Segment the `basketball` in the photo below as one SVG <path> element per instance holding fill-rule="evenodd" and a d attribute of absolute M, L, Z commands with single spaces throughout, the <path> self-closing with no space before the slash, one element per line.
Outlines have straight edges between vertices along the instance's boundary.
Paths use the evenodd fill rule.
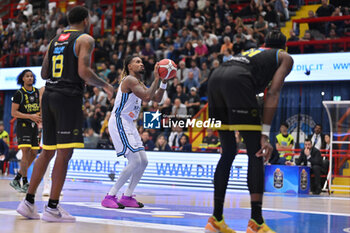
<path fill-rule="evenodd" d="M 164 59 L 160 61 L 159 62 L 159 67 L 158 72 L 161 79 L 165 79 L 165 80 L 174 78 L 176 76 L 177 66 L 174 61 L 173 61 L 169 59 Z"/>

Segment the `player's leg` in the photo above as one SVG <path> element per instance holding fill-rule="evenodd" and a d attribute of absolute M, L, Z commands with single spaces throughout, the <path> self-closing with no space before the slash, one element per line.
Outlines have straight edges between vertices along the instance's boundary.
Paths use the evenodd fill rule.
<path fill-rule="evenodd" d="M 27 171 L 28 169 L 31 165 L 35 159 L 37 155 L 37 152 L 39 151 L 31 149 L 29 152 L 29 157 L 26 159 L 28 160 L 27 167 Z M 29 185 L 27 178 L 28 177 L 22 177 L 23 181 L 23 185 L 21 191 L 23 193 L 27 193 L 27 192 Z"/>
<path fill-rule="evenodd" d="M 220 140 L 222 148 L 222 153 L 219 161 L 216 168 L 214 176 L 214 206 L 213 217 L 209 218 L 208 222 L 205 228 L 205 232 L 217 232 L 232 233 L 236 231 L 234 231 L 228 227 L 223 218 L 223 209 L 225 198 L 226 191 L 230 173 L 231 167 L 234 159 L 237 152 L 235 138 L 235 131 L 219 131 Z"/>
<path fill-rule="evenodd" d="M 141 208 L 144 206 L 141 202 L 138 202 L 133 194 L 134 190 L 142 177 L 145 170 L 148 164 L 148 162 L 146 154 L 144 150 L 135 153 L 134 154 L 140 158 L 140 162 L 136 169 L 132 173 L 129 185 L 124 194 L 120 199 L 120 203 L 126 207 L 130 207 Z"/>
<path fill-rule="evenodd" d="M 139 182 L 148 164 L 148 161 L 146 153 L 144 150 L 138 152 L 140 159 L 140 164 L 138 168 L 133 172 L 129 185 L 125 192 L 125 196 L 131 196 L 133 193 L 136 186 Z"/>
<path fill-rule="evenodd" d="M 134 153 L 130 152 L 125 155 L 128 160 L 128 165 L 124 167 L 117 180 L 103 200 L 101 201 L 102 206 L 109 208 L 124 208 L 124 205 L 119 201 L 118 200 L 116 196 L 117 194 L 121 188 L 128 180 L 133 174 L 141 165 L 141 159 L 139 153 L 139 152 Z"/>
<path fill-rule="evenodd" d="M 23 216 L 30 219 L 39 219 L 39 216 L 37 212 L 36 206 L 34 205 L 35 199 L 35 195 L 37 188 L 40 183 L 44 173 L 50 161 L 53 157 L 56 151 L 52 150 L 43 150 L 34 165 L 33 171 L 30 183 L 25 199 L 19 205 L 17 209 L 17 212 L 21 214 Z"/>
<path fill-rule="evenodd" d="M 248 188 L 250 193 L 251 201 L 251 218 L 248 224 L 247 233 L 254 233 L 259 232 L 274 233 L 265 223 L 262 214 L 263 195 L 264 189 L 264 162 L 262 157 L 258 157 L 255 155 L 257 151 L 259 151 L 261 147 L 260 143 L 261 135 L 261 131 L 240 131 L 245 143 L 246 143 L 248 158 L 249 158 L 248 165 Z"/>
<path fill-rule="evenodd" d="M 228 227 L 223 218 L 223 209 L 225 197 L 231 166 L 236 154 L 236 144 L 234 131 L 220 130 L 219 133 L 222 149 L 222 154 L 216 168 L 214 176 L 214 207 L 213 216 L 209 218 L 208 222 L 205 228 L 205 232 L 213 232 L 234 233 L 235 231 Z M 221 121 L 223 125 L 227 126 L 231 123 L 229 119 L 229 109 L 226 100 L 232 92 L 231 90 L 222 91 L 227 86 L 225 78 L 225 70 L 221 69 L 214 73 L 209 81 L 208 86 L 209 108 L 209 117 Z"/>
<path fill-rule="evenodd" d="M 27 172 L 30 155 L 31 149 L 30 145 L 22 147 L 21 146 L 22 156 L 20 163 L 20 169 L 17 173 L 14 179 L 10 182 L 10 186 L 11 186 L 16 190 L 20 192 L 22 192 L 22 187 L 20 183 L 21 178 L 24 186 L 25 185 L 28 183 L 27 176 Z"/>

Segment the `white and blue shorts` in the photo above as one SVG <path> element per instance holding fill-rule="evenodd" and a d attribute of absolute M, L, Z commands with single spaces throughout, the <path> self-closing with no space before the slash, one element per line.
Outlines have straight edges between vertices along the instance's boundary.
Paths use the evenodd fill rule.
<path fill-rule="evenodd" d="M 108 125 L 110 135 L 112 139 L 117 155 L 118 156 L 124 156 L 131 152 L 134 153 L 139 151 L 144 150 L 143 144 L 141 138 L 133 121 L 127 119 L 121 115 L 111 114 Z"/>

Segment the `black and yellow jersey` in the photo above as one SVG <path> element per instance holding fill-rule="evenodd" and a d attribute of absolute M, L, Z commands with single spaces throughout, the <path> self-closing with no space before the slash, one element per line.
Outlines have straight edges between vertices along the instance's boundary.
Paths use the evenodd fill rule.
<path fill-rule="evenodd" d="M 281 49 L 258 48 L 254 49 L 251 49 L 243 52 L 233 57 L 227 64 L 228 65 L 234 63 L 238 63 L 239 66 L 244 67 L 250 71 L 252 79 L 253 85 L 254 83 L 256 93 L 263 92 L 268 85 L 271 81 L 279 65 L 278 62 L 278 55 Z"/>
<path fill-rule="evenodd" d="M 19 108 L 18 111 L 25 114 L 35 114 L 39 112 L 40 112 L 39 95 L 39 90 L 33 87 L 32 91 L 28 91 L 23 86 L 21 89 L 17 90 L 12 99 L 13 104 L 14 103 L 19 104 Z M 31 123 L 32 121 L 29 119 L 17 119 L 17 122 L 21 123 L 23 122 L 27 122 Z"/>
<path fill-rule="evenodd" d="M 50 46 L 48 51 L 49 67 L 49 71 L 50 73 L 49 78 L 46 83 L 46 91 L 60 92 L 61 93 L 70 96 L 78 96 L 83 95 L 84 85 L 84 81 L 80 77 L 78 73 L 78 58 L 75 52 L 75 47 L 77 40 L 86 33 L 76 30 L 66 30 L 59 34 L 50 42 Z"/>

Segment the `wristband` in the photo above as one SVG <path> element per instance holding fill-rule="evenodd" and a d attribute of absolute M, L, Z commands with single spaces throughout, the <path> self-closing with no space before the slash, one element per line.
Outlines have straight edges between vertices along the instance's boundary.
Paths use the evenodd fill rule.
<path fill-rule="evenodd" d="M 165 90 L 167 87 L 167 83 L 165 83 L 161 82 L 160 85 L 160 87 L 158 88 Z"/>
<path fill-rule="evenodd" d="M 266 135 L 269 139 L 270 133 L 270 131 L 271 125 L 263 124 L 262 127 L 262 133 L 260 134 Z"/>

